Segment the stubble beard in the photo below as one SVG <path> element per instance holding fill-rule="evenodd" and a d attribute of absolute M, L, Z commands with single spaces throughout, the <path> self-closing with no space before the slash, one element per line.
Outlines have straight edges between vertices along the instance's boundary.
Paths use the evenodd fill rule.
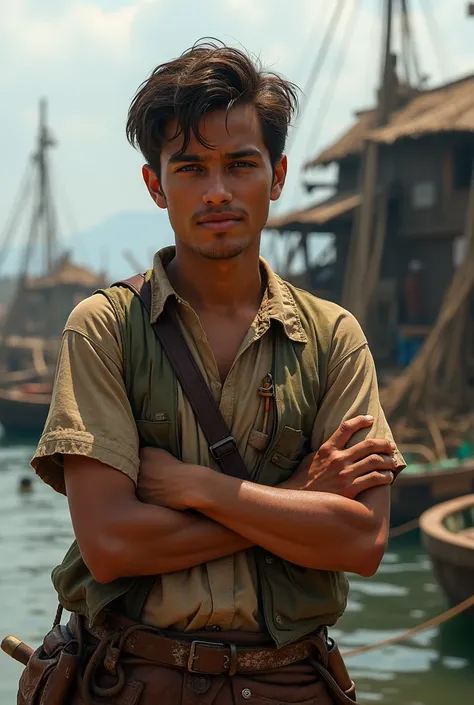
<path fill-rule="evenodd" d="M 251 245 L 251 241 L 247 242 L 242 238 L 240 241 L 235 242 L 225 242 L 226 235 L 224 232 L 222 235 L 218 235 L 213 243 L 206 246 L 201 246 L 198 242 L 193 248 L 197 253 L 207 259 L 214 260 L 226 260 L 234 258 L 238 256 Z"/>

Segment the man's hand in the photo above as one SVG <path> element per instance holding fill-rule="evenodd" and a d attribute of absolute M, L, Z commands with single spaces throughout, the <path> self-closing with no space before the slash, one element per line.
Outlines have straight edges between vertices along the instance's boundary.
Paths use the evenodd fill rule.
<path fill-rule="evenodd" d="M 296 489 L 310 491 L 327 492 L 353 499 L 366 490 L 379 486 L 391 484 L 396 466 L 393 456 L 395 446 L 390 441 L 382 439 L 367 439 L 349 448 L 345 447 L 355 433 L 372 425 L 373 417 L 359 416 L 343 422 L 335 433 L 316 452 L 309 455 L 303 460 L 291 478 L 280 487 L 287 489 Z"/>
<path fill-rule="evenodd" d="M 144 447 L 140 453 L 140 468 L 138 476 L 137 496 L 142 502 L 177 510 L 184 510 L 188 508 L 185 499 L 189 484 L 204 481 L 206 472 L 213 473 L 211 469 L 195 465 L 185 464 L 166 451 L 151 447 Z"/>

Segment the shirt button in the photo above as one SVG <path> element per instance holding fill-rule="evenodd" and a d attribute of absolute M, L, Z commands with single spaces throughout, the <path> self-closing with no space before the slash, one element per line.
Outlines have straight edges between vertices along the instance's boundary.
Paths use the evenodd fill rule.
<path fill-rule="evenodd" d="M 277 614 L 275 617 L 275 623 L 281 626 L 282 625 L 284 620 L 283 619 L 281 615 Z"/>
<path fill-rule="evenodd" d="M 269 555 L 266 555 L 265 558 L 265 562 L 270 565 L 271 564 L 275 561 L 274 560 L 273 556 Z"/>
<path fill-rule="evenodd" d="M 246 700 L 250 699 L 252 695 L 251 690 L 248 688 L 244 688 L 241 692 L 242 697 Z"/>
<path fill-rule="evenodd" d="M 192 679 L 192 689 L 197 693 L 205 693 L 209 688 L 211 684 L 210 682 L 210 678 L 203 676 L 194 676 Z"/>

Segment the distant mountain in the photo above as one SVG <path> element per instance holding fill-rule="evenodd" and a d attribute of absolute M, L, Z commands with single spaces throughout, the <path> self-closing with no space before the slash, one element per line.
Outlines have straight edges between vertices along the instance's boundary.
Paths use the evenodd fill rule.
<path fill-rule="evenodd" d="M 151 266 L 153 254 L 157 250 L 174 242 L 174 237 L 170 227 L 166 212 L 156 209 L 156 212 L 124 212 L 118 213 L 84 231 L 75 234 L 64 244 L 70 248 L 76 262 L 97 270 L 105 270 L 111 281 L 129 276 L 136 272 L 136 267 L 127 261 L 123 253 L 129 250 L 140 269 L 144 270 Z"/>

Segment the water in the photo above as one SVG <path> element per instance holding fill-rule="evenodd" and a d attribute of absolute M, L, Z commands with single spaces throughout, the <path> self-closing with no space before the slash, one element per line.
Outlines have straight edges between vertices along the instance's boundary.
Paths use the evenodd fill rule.
<path fill-rule="evenodd" d="M 27 496 L 17 493 L 20 476 L 33 474 L 28 468 L 28 461 L 33 452 L 33 445 L 18 444 L 0 447 L 0 636 L 13 633 L 35 647 L 50 627 L 56 610 L 55 594 L 50 583 L 51 568 L 60 561 L 71 540 L 71 529 L 66 500 L 34 478 L 32 494 Z M 348 665 L 358 687 L 360 704 L 379 702 L 385 705 L 446 705 L 455 701 L 465 704 L 474 702 L 474 625 L 461 615 L 442 627 L 423 632 L 401 644 L 349 659 Z M 429 561 L 415 537 L 396 540 L 391 544 L 376 577 L 369 580 L 356 578 L 352 580 L 351 597 L 347 612 L 333 632 L 343 650 L 378 641 L 399 633 L 442 612 L 447 606 L 432 576 Z M 14 705 L 17 681 L 22 667 L 5 655 L 0 653 L 0 705 Z"/>

